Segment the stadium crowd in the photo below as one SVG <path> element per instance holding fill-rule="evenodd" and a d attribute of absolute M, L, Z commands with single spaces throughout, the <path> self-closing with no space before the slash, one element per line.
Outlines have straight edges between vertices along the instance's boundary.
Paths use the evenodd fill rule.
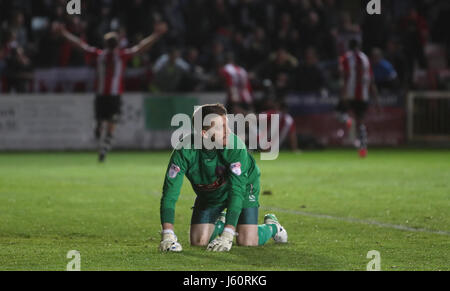
<path fill-rule="evenodd" d="M 206 91 L 221 88 L 219 68 L 224 65 L 227 55 L 232 52 L 236 62 L 247 70 L 253 87 L 260 90 L 269 79 L 280 95 L 292 90 L 303 92 L 316 92 L 324 89 L 335 90 L 338 86 L 337 70 L 338 56 L 345 52 L 349 39 L 358 39 L 362 44 L 363 50 L 370 56 L 376 82 L 382 88 L 406 89 L 414 86 L 414 69 L 420 69 L 429 72 L 430 66 L 426 51 L 427 43 L 437 43 L 443 48 L 446 59 L 450 61 L 450 36 L 446 30 L 450 27 L 450 4 L 448 0 L 413 1 L 409 0 L 382 1 L 383 11 L 381 15 L 368 16 L 360 11 L 364 6 L 354 1 L 318 0 L 140 0 L 96 0 L 82 1 L 82 15 L 67 15 L 65 0 L 0 0 L 0 73 L 3 91 L 24 92 L 28 90 L 26 84 L 33 76 L 32 71 L 37 68 L 93 66 L 87 58 L 55 33 L 54 28 L 57 23 L 64 23 L 68 30 L 77 35 L 90 44 L 101 47 L 104 33 L 116 30 L 120 36 L 120 47 L 126 47 L 137 43 L 152 31 L 154 22 L 167 21 L 170 27 L 169 34 L 147 54 L 136 57 L 129 63 L 129 67 L 146 69 L 144 90 L 163 91 Z M 429 89 L 438 89 L 442 84 L 430 81 L 426 83 Z"/>

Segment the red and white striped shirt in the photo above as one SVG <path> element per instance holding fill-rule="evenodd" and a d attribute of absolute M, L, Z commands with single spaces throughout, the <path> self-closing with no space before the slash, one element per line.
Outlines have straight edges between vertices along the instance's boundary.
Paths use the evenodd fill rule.
<path fill-rule="evenodd" d="M 350 51 L 340 57 L 339 64 L 341 73 L 345 80 L 346 88 L 345 86 L 344 91 L 349 99 L 359 100 L 364 101 L 369 101 L 370 97 L 369 93 L 370 85 L 373 77 L 373 73 L 369 59 L 366 54 L 360 51 Z"/>
<path fill-rule="evenodd" d="M 111 50 L 107 49 L 103 50 L 99 49 L 94 49 L 88 53 L 89 56 L 95 58 L 97 71 L 96 82 L 96 90 L 97 94 L 105 96 L 112 96 L 121 95 L 124 90 L 124 84 L 123 80 L 124 74 L 128 61 L 132 58 L 133 54 L 129 49 L 119 49 Z"/>
<path fill-rule="evenodd" d="M 221 70 L 222 75 L 226 81 L 226 85 L 229 90 L 228 100 L 234 102 L 251 104 L 253 103 L 252 90 L 250 82 L 248 76 L 247 71 L 243 68 L 233 64 L 226 64 Z"/>

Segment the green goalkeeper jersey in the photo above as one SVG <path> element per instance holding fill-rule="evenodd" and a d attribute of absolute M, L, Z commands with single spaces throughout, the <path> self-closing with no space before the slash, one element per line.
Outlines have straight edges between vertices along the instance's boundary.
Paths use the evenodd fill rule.
<path fill-rule="evenodd" d="M 191 149 L 177 149 L 173 151 L 166 174 L 163 189 L 160 212 L 161 212 L 161 223 L 169 223 L 174 224 L 175 206 L 179 196 L 184 177 L 185 175 L 190 182 L 197 197 L 199 204 L 206 208 L 225 207 L 227 208 L 226 224 L 236 226 L 242 209 L 259 206 L 256 195 L 250 195 L 246 192 L 247 186 L 254 183 L 260 177 L 260 171 L 254 160 L 253 156 L 249 154 L 242 140 L 233 134 L 229 135 L 228 146 L 221 150 L 216 150 L 194 149 L 192 136 L 188 136 L 191 140 Z"/>

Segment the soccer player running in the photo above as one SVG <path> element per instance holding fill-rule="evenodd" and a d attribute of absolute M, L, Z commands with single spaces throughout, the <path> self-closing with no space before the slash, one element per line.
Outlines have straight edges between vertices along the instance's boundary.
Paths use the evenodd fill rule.
<path fill-rule="evenodd" d="M 96 126 L 95 131 L 95 136 L 99 144 L 99 162 L 104 162 L 107 154 L 111 150 L 115 128 L 120 117 L 122 104 L 121 97 L 124 90 L 123 77 L 127 63 L 133 56 L 147 52 L 168 30 L 167 23 L 160 22 L 154 25 L 154 32 L 134 47 L 123 49 L 119 48 L 119 35 L 115 32 L 107 33 L 104 37 L 104 49 L 100 49 L 89 45 L 79 38 L 68 31 L 61 25 L 57 25 L 57 32 L 76 47 L 83 51 L 88 55 L 96 60 L 97 71 L 95 107 Z"/>
<path fill-rule="evenodd" d="M 368 152 L 368 138 L 367 129 L 364 123 L 364 118 L 369 106 L 370 96 L 374 98 L 378 111 L 379 105 L 377 89 L 374 82 L 373 73 L 369 59 L 361 50 L 357 40 L 351 40 L 349 43 L 349 51 L 339 58 L 339 67 L 341 78 L 341 97 L 337 109 L 340 115 L 340 121 L 346 124 L 349 129 L 353 126 L 353 121 L 347 112 L 350 110 L 354 112 L 358 136 L 358 140 L 357 144 L 359 148 L 359 153 L 360 157 L 365 158 Z"/>
<path fill-rule="evenodd" d="M 194 113 L 193 120 L 197 120 L 208 126 L 194 126 L 194 133 L 184 138 L 173 152 L 170 161 L 165 178 L 160 208 L 162 228 L 162 239 L 160 245 L 160 251 L 181 251 L 182 247 L 178 242 L 174 231 L 175 213 L 175 206 L 179 196 L 184 177 L 188 178 L 197 196 L 191 220 L 190 237 L 191 246 L 207 246 L 208 251 L 230 251 L 234 237 L 238 234 L 236 241 L 238 245 L 251 247 L 263 245 L 272 238 L 279 243 L 287 243 L 287 232 L 280 224 L 275 215 L 269 214 L 265 216 L 263 225 L 258 225 L 258 218 L 260 183 L 260 171 L 253 158 L 248 152 L 242 140 L 232 133 L 228 126 L 227 111 L 222 104 L 200 106 Z M 209 140 L 214 146 L 205 146 Z M 201 140 L 201 146 L 194 146 Z"/>

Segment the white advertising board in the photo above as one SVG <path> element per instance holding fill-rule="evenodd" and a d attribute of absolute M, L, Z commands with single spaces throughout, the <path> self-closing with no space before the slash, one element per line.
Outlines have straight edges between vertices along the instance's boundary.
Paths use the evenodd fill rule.
<path fill-rule="evenodd" d="M 97 150 L 97 143 L 94 137 L 95 118 L 94 113 L 94 96 L 90 94 L 50 94 L 45 95 L 35 94 L 31 95 L 0 95 L 0 150 Z M 115 149 L 170 149 L 171 130 L 151 131 L 146 126 L 146 115 L 148 111 L 144 107 L 144 98 L 152 98 L 151 95 L 137 93 L 123 95 L 122 116 L 116 131 L 114 145 Z M 224 94 L 195 94 L 200 104 L 224 101 Z M 182 99 L 184 94 L 177 94 Z"/>

